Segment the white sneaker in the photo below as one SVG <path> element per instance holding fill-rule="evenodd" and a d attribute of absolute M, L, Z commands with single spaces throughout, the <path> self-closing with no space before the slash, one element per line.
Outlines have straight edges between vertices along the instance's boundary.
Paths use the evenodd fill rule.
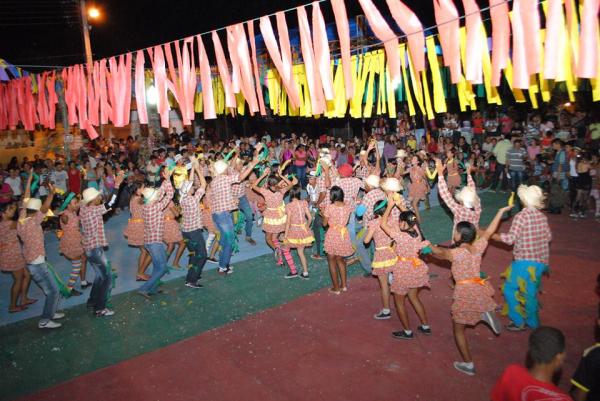
<path fill-rule="evenodd" d="M 57 320 L 60 319 L 64 318 L 65 317 L 65 313 L 59 312 L 55 312 L 54 316 L 53 314 L 53 319 Z"/>
<path fill-rule="evenodd" d="M 491 329 L 495 335 L 499 335 L 501 331 L 501 325 L 497 318 L 497 317 L 494 312 L 485 312 L 483 313 L 482 314 L 482 319 Z"/>
<path fill-rule="evenodd" d="M 107 308 L 104 309 L 96 312 L 95 313 L 96 317 L 112 316 L 116 313 L 114 311 Z"/>
<path fill-rule="evenodd" d="M 475 368 L 474 366 L 470 366 L 470 364 L 463 362 L 454 362 L 453 365 L 455 369 L 461 372 L 470 376 L 474 376 L 475 374 Z"/>
<path fill-rule="evenodd" d="M 62 326 L 60 323 L 55 322 L 51 320 L 48 321 L 44 323 L 40 322 L 38 324 L 38 328 L 43 329 L 53 329 L 58 328 Z"/>

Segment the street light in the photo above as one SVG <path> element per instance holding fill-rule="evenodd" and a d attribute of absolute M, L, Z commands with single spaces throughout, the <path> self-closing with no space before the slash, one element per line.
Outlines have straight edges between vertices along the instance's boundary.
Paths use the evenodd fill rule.
<path fill-rule="evenodd" d="M 99 9 L 95 7 L 91 7 L 88 11 L 88 17 L 91 19 L 96 19 L 100 17 L 100 13 L 101 14 Z"/>
<path fill-rule="evenodd" d="M 88 17 L 93 20 L 100 18 L 101 14 L 99 8 L 93 7 L 87 8 L 85 0 L 80 0 L 80 10 L 82 30 L 83 39 L 86 58 L 86 62 L 89 70 L 91 70 L 93 61 L 92 54 L 91 44 L 89 32 L 91 28 L 88 21 Z"/>

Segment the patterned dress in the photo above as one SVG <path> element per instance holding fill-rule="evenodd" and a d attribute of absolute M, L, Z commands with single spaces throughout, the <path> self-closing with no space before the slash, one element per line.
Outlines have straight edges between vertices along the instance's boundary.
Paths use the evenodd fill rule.
<path fill-rule="evenodd" d="M 262 227 L 264 232 L 277 234 L 285 231 L 286 216 L 285 211 L 285 205 L 283 199 L 283 193 L 279 191 L 273 192 L 264 188 L 259 188 L 258 192 L 264 197 L 266 207 L 263 213 L 264 218 Z"/>
<path fill-rule="evenodd" d="M 398 263 L 392 268 L 393 280 L 391 287 L 391 291 L 397 294 L 406 295 L 409 289 L 424 287 L 429 287 L 429 280 L 428 267 L 419 257 L 419 253 L 423 246 L 423 240 L 420 234 L 415 237 L 406 232 L 398 231 L 393 233 L 392 238 L 395 243 L 395 251 L 398 257 Z"/>
<path fill-rule="evenodd" d="M 347 227 L 350 215 L 353 210 L 352 206 L 346 204 L 342 206 L 331 204 L 326 206 L 323 216 L 328 219 L 328 228 L 325 236 L 324 247 L 325 251 L 330 255 L 346 257 L 352 255 L 354 251 Z"/>
<path fill-rule="evenodd" d="M 8 220 L 2 220 L 0 223 L 0 270 L 8 272 L 22 270 L 26 265 L 21 246 L 17 236 L 17 232 L 14 221 Z"/>
<path fill-rule="evenodd" d="M 172 210 L 175 206 L 173 202 L 170 202 L 166 209 L 164 211 L 165 226 L 164 227 L 163 241 L 168 244 L 183 241 L 183 238 L 180 227 L 175 214 Z"/>
<path fill-rule="evenodd" d="M 201 213 L 202 226 L 206 228 L 209 233 L 217 234 L 218 232 L 216 227 L 212 218 L 212 214 L 210 208 L 207 206 L 211 204 L 210 196 L 211 198 L 211 193 L 209 189 L 205 195 L 203 201 L 200 205 Z"/>
<path fill-rule="evenodd" d="M 459 173 L 459 169 L 458 162 L 454 159 L 447 163 L 447 184 L 450 191 L 452 192 L 453 190 L 461 185 L 461 177 Z"/>
<path fill-rule="evenodd" d="M 314 242 L 313 233 L 307 225 L 306 214 L 308 211 L 308 204 L 306 200 L 297 201 L 297 200 L 286 205 L 286 215 L 288 215 L 290 219 L 290 226 L 287 234 L 286 240 L 290 248 L 295 248 L 299 246 L 307 246 Z"/>
<path fill-rule="evenodd" d="M 59 248 L 60 252 L 67 258 L 71 260 L 79 260 L 84 253 L 82 242 L 82 236 L 80 230 L 80 219 L 78 215 L 66 209 L 63 214 L 68 218 L 68 222 L 64 224 L 61 219 L 60 223 L 63 234 L 60 240 Z"/>
<path fill-rule="evenodd" d="M 452 314 L 453 319 L 456 323 L 468 325 L 476 325 L 481 319 L 481 313 L 493 311 L 497 306 L 493 299 L 494 290 L 488 281 L 480 279 L 480 269 L 482 256 L 488 246 L 488 242 L 485 238 L 480 238 L 473 243 L 474 253 L 469 252 L 466 248 L 459 247 L 451 250 L 453 259 L 451 271 L 456 284 L 453 295 Z"/>
<path fill-rule="evenodd" d="M 428 189 L 427 183 L 425 179 L 425 172 L 423 167 L 419 166 L 412 166 L 409 172 L 410 176 L 409 193 L 409 198 L 411 201 L 416 200 L 425 200 L 427 195 Z"/>
<path fill-rule="evenodd" d="M 368 222 L 368 230 L 374 229 L 373 238 L 375 249 L 372 265 L 372 274 L 376 276 L 387 274 L 391 271 L 393 266 L 396 265 L 398 259 L 396 254 L 392 245 L 392 239 L 381 229 L 380 225 L 381 219 L 377 218 Z"/>
<path fill-rule="evenodd" d="M 142 216 L 143 205 L 140 197 L 134 196 L 130 201 L 130 207 L 131 217 L 128 221 L 128 223 L 124 231 L 124 235 L 127 239 L 130 246 L 135 246 L 135 247 L 144 245 L 144 224 Z"/>

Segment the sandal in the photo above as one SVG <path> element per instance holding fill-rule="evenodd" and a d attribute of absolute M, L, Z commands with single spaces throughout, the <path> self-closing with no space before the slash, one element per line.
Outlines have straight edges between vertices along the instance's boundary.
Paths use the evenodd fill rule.
<path fill-rule="evenodd" d="M 333 294 L 338 295 L 340 295 L 341 291 L 339 290 L 337 290 L 333 288 L 329 288 L 328 291 Z"/>
<path fill-rule="evenodd" d="M 136 275 L 136 281 L 148 281 L 149 279 L 150 278 L 146 275 Z"/>
<path fill-rule="evenodd" d="M 14 308 L 9 308 L 9 313 L 18 313 L 23 311 L 29 308 L 23 305 L 19 305 Z"/>
<path fill-rule="evenodd" d="M 39 300 L 37 299 L 30 299 L 26 302 L 21 304 L 21 306 L 26 306 L 34 304 Z"/>

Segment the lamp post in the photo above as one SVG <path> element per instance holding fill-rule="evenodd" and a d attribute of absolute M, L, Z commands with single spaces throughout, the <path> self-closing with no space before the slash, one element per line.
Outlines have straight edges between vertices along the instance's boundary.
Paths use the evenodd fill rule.
<path fill-rule="evenodd" d="M 85 0 L 80 0 L 80 8 L 82 31 L 83 39 L 88 70 L 91 70 L 93 62 L 90 35 L 89 33 L 91 29 L 91 27 L 88 21 L 88 15 L 90 19 L 95 19 L 100 17 L 100 12 L 97 8 L 93 7 L 88 10 Z"/>

